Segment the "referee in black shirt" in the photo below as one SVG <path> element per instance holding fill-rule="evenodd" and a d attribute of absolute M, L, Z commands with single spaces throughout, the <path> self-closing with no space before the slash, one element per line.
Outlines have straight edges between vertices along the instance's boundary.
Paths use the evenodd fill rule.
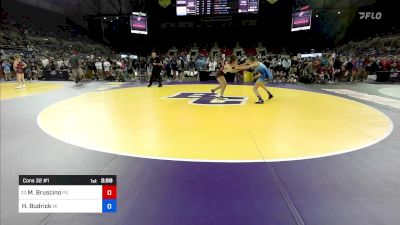
<path fill-rule="evenodd" d="M 158 87 L 162 87 L 161 79 L 161 75 L 160 74 L 162 69 L 162 65 L 161 61 L 159 57 L 157 57 L 156 53 L 153 51 L 151 55 L 150 63 L 152 66 L 152 73 L 150 79 L 150 81 L 148 87 L 151 87 L 154 79 L 158 79 L 159 85 Z"/>

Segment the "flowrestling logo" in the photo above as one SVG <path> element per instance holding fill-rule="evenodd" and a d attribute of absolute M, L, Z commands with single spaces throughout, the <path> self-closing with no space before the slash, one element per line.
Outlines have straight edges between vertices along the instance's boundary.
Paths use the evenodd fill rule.
<path fill-rule="evenodd" d="M 243 105 L 247 102 L 248 98 L 246 97 L 229 96 L 222 99 L 218 99 L 214 94 L 210 93 L 200 93 L 185 92 L 181 93 L 178 93 L 172 96 L 164 97 L 164 99 L 190 99 L 189 104 L 202 105 Z"/>
<path fill-rule="evenodd" d="M 380 12 L 359 12 L 360 18 L 362 20 L 369 20 L 367 19 L 380 20 L 382 17 L 382 13 Z"/>

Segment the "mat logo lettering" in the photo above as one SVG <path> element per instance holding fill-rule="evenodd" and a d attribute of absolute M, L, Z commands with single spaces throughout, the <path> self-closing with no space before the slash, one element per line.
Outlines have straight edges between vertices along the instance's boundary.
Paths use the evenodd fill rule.
<path fill-rule="evenodd" d="M 165 99 L 191 99 L 188 104 L 203 105 L 243 105 L 247 102 L 248 98 L 247 97 L 233 96 L 224 97 L 222 100 L 218 99 L 214 94 L 210 93 L 198 93 L 188 92 L 184 92 L 182 93 L 178 93 L 172 96 L 165 97 Z"/>

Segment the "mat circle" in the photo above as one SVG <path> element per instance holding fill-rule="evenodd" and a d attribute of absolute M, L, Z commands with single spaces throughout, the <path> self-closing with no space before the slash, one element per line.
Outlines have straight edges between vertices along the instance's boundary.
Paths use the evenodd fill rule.
<path fill-rule="evenodd" d="M 256 99 L 251 86 L 239 85 L 227 86 L 226 95 L 228 100 L 241 99 L 241 104 L 221 104 L 209 98 L 208 92 L 214 85 L 167 85 L 162 88 L 148 88 L 144 87 L 126 88 L 87 94 L 57 102 L 43 110 L 38 117 L 38 124 L 48 134 L 62 141 L 88 149 L 123 155 L 147 158 L 187 161 L 218 162 L 245 162 L 280 161 L 306 159 L 334 155 L 361 149 L 378 142 L 390 134 L 392 130 L 392 121 L 378 110 L 355 101 L 331 95 L 299 90 L 280 88 L 269 88 L 276 97 L 262 105 L 253 104 Z"/>

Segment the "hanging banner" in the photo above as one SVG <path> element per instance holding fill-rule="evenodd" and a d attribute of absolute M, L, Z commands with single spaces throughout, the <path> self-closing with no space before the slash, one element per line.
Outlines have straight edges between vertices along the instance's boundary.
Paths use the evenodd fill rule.
<path fill-rule="evenodd" d="M 171 5 L 171 0 L 159 0 L 159 5 L 164 8 L 165 8 L 170 5 Z"/>

